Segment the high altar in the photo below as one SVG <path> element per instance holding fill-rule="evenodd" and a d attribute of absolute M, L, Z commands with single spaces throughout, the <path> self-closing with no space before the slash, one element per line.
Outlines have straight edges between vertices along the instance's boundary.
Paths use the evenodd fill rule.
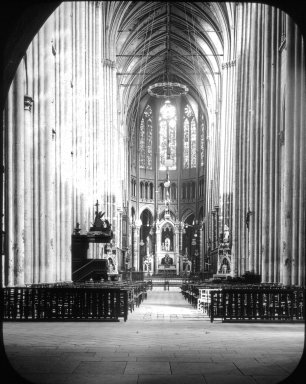
<path fill-rule="evenodd" d="M 147 257 L 147 261 L 144 265 L 144 271 L 150 274 L 156 274 L 179 275 L 181 271 L 183 271 L 182 259 L 179 254 L 180 232 L 180 222 L 173 222 L 170 217 L 169 219 L 163 219 L 156 222 L 156 240 L 155 255 L 151 255 Z"/>

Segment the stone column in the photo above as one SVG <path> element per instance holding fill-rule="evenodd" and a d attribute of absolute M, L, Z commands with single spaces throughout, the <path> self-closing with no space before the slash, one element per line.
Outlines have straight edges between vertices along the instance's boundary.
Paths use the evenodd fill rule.
<path fill-rule="evenodd" d="M 179 275 L 180 267 L 179 247 L 180 239 L 180 235 L 179 224 L 176 224 L 174 227 L 175 244 L 174 253 L 175 251 L 176 263 L 176 274 Z"/>
<path fill-rule="evenodd" d="M 53 52 L 54 58 L 54 64 L 55 80 L 54 78 L 55 88 L 54 94 L 55 100 L 55 133 L 53 138 L 55 145 L 55 186 L 54 190 L 56 202 L 54 215 L 55 217 L 55 234 L 56 238 L 55 257 L 55 269 L 56 281 L 64 281 L 63 273 L 64 274 L 62 266 L 63 253 L 61 240 L 63 235 L 62 232 L 62 224 L 61 220 L 62 216 L 62 200 L 61 193 L 62 189 L 61 176 L 61 169 L 62 165 L 61 152 L 62 135 L 61 128 L 61 101 L 62 93 L 61 88 L 62 78 L 60 56 L 59 36 L 61 35 L 60 26 L 60 9 L 57 8 L 54 15 L 55 21 L 55 27 L 54 48 Z"/>
<path fill-rule="evenodd" d="M 24 196 L 25 192 L 24 188 L 25 184 L 24 171 L 25 164 L 24 129 L 24 73 L 23 68 L 24 64 L 22 60 L 18 67 L 13 84 L 13 100 L 15 108 L 14 125 L 15 138 L 13 147 L 14 165 L 14 185 L 13 194 L 15 198 L 15 203 L 13 207 L 14 211 L 9 213 L 14 215 L 14 230 L 13 234 L 14 238 L 13 251 L 15 263 L 14 268 L 14 284 L 18 286 L 24 286 L 24 229 Z"/>
<path fill-rule="evenodd" d="M 257 45 L 256 37 L 257 29 L 257 19 L 258 11 L 257 4 L 252 4 L 251 9 L 252 14 L 251 23 L 250 48 L 250 96 L 249 131 L 250 131 L 249 138 L 250 142 L 249 147 L 249 154 L 250 158 L 249 165 L 249 192 L 248 209 L 253 214 L 249 220 L 248 237 L 248 247 L 249 259 L 248 270 L 254 273 L 254 226 L 255 180 L 255 168 L 256 170 L 255 156 L 256 124 L 255 126 L 256 100 L 256 94 L 258 86 L 256 82 L 257 69 L 256 67 Z"/>
<path fill-rule="evenodd" d="M 182 254 L 184 253 L 182 248 L 183 244 L 183 236 L 184 224 L 182 223 L 180 223 L 179 230 L 179 246 L 178 250 L 179 254 L 183 255 Z"/>
<path fill-rule="evenodd" d="M 306 203 L 305 199 L 306 179 L 306 154 L 304 149 L 306 144 L 306 131 L 305 127 L 306 117 L 306 109 L 302 106 L 306 103 L 305 74 L 305 70 L 301 72 L 301 79 L 300 77 L 302 108 L 301 106 L 300 113 L 300 127 L 299 127 L 301 136 L 300 153 L 300 159 L 299 178 L 300 182 L 299 189 L 299 213 L 298 220 L 299 224 L 298 243 L 298 252 L 299 256 L 298 265 L 298 284 L 301 286 L 305 284 L 305 216 Z M 302 38 L 301 43 L 301 55 L 300 62 L 301 68 L 305 68 L 305 50 L 304 41 Z"/>
<path fill-rule="evenodd" d="M 160 254 L 161 250 L 161 231 L 159 227 L 160 226 L 156 226 L 156 257 L 155 261 L 156 269 L 156 274 L 158 271 L 158 258 Z"/>
<path fill-rule="evenodd" d="M 280 188 L 281 178 L 281 142 L 280 137 L 282 116 L 281 118 L 281 79 L 279 75 L 280 71 L 281 56 L 278 51 L 276 51 L 274 60 L 275 80 L 275 90 L 276 94 L 275 109 L 275 118 L 274 135 L 275 135 L 273 152 L 275 157 L 274 186 L 273 185 L 274 201 L 274 206 L 273 210 L 274 214 L 274 243 L 273 245 L 274 249 L 273 282 L 280 282 L 280 209 L 281 194 L 278 192 L 282 189 Z M 275 22 L 276 36 L 276 41 L 280 33 L 280 10 L 276 8 L 276 18 Z"/>
<path fill-rule="evenodd" d="M 86 47 L 85 43 L 86 37 L 85 21 L 86 15 L 86 2 L 77 2 L 77 17 L 76 22 L 78 26 L 76 30 L 77 46 L 77 60 L 76 64 L 77 68 L 76 86 L 77 90 L 77 110 L 76 112 L 78 117 L 77 122 L 77 166 L 79 170 L 76 181 L 77 196 L 78 218 L 83 229 L 85 231 L 89 230 L 90 224 L 87 219 L 87 213 L 88 199 L 86 173 L 86 139 L 87 135 L 86 128 L 86 117 L 87 113 L 86 108 L 86 96 L 85 92 L 86 83 L 85 78 L 86 64 Z M 100 200 L 103 202 L 105 209 L 105 216 L 107 217 L 108 213 L 106 210 L 105 200 Z M 104 182 L 101 188 L 101 194 L 104 195 Z M 104 129 L 101 134 L 103 142 L 105 142 L 104 133 Z M 105 151 L 100 155 L 105 157 Z M 102 97 L 101 103 L 104 101 Z M 102 161 L 105 164 L 103 157 Z"/>
<path fill-rule="evenodd" d="M 72 191 L 71 187 L 72 181 L 72 161 L 73 157 L 72 148 L 72 75 L 73 72 L 72 67 L 72 52 L 73 48 L 72 35 L 72 10 L 73 2 L 64 2 L 64 17 L 65 21 L 64 25 L 66 30 L 64 43 L 66 48 L 64 63 L 65 67 L 65 87 L 66 111 L 64 112 L 66 116 L 66 126 L 62 128 L 67 130 L 65 153 L 66 168 L 65 187 L 65 220 L 64 229 L 65 237 L 64 241 L 65 247 L 65 281 L 71 281 L 71 236 L 73 231 L 72 214 Z"/>
<path fill-rule="evenodd" d="M 38 266 L 39 276 L 39 283 L 45 282 L 46 274 L 46 241 L 45 237 L 46 219 L 46 208 L 45 204 L 46 200 L 45 194 L 46 190 L 45 164 L 46 162 L 45 147 L 46 135 L 45 128 L 46 130 L 46 121 L 44 104 L 45 96 L 45 84 L 44 80 L 45 74 L 45 64 L 44 60 L 45 48 L 45 38 L 44 40 L 45 29 L 41 28 L 38 34 L 38 72 L 39 80 L 38 85 L 39 89 L 38 110 L 38 143 L 39 147 L 38 152 L 38 162 L 39 166 L 38 171 L 38 192 L 39 218 L 38 216 L 39 224 L 39 257 Z"/>
<path fill-rule="evenodd" d="M 239 203 L 240 211 L 240 223 L 239 257 L 240 261 L 239 263 L 240 269 L 239 274 L 242 275 L 245 273 L 248 262 L 248 248 L 247 250 L 248 232 L 245 223 L 245 218 L 248 207 L 247 205 L 248 195 L 248 191 L 247 187 L 248 183 L 248 176 L 247 172 L 249 161 L 249 154 L 247 150 L 248 142 L 248 116 L 249 102 L 248 98 L 249 86 L 249 44 L 250 38 L 249 34 L 250 24 L 250 11 L 249 13 L 250 4 L 244 4 L 243 9 L 242 50 L 241 51 L 241 91 L 239 96 L 240 102 L 240 162 L 239 166 L 240 170 L 240 191 L 239 189 L 240 199 Z"/>
<path fill-rule="evenodd" d="M 266 5 L 264 8 L 264 61 L 263 84 L 264 89 L 263 94 L 263 120 L 262 131 L 263 145 L 262 149 L 263 165 L 262 178 L 263 176 L 262 189 L 262 246 L 261 250 L 262 254 L 262 282 L 268 282 L 269 278 L 268 276 L 269 268 L 269 240 L 270 236 L 269 229 L 270 225 L 269 218 L 269 191 L 270 169 L 270 158 L 272 155 L 270 152 L 270 119 L 271 97 L 270 98 L 271 90 L 271 7 Z"/>
<path fill-rule="evenodd" d="M 36 102 L 32 112 L 33 118 L 33 173 L 32 175 L 33 179 L 32 184 L 33 206 L 33 234 L 34 232 L 33 241 L 33 283 L 39 283 L 40 275 L 40 265 L 39 261 L 40 243 L 40 238 L 39 234 L 40 230 L 39 215 L 39 203 L 40 199 L 39 186 L 40 183 L 39 178 L 40 159 L 39 154 L 39 135 L 40 137 L 39 128 L 39 108 Z M 32 42 L 33 56 L 33 65 L 32 69 L 33 73 L 33 99 L 37 101 L 39 100 L 39 89 L 38 85 L 39 77 L 39 40 L 37 34 Z"/>
<path fill-rule="evenodd" d="M 7 178 L 5 194 L 6 199 L 5 210 L 5 223 L 7 260 L 3 256 L 4 264 L 4 271 L 7 270 L 8 274 L 6 281 L 7 286 L 11 287 L 15 285 L 14 268 L 15 270 L 15 242 L 14 235 L 15 231 L 14 216 L 14 182 L 15 169 L 14 162 L 14 155 L 12 150 L 8 151 L 5 159 L 6 163 L 6 167 L 5 167 Z M 16 79 L 14 79 L 11 86 L 7 99 L 6 120 L 7 126 L 5 140 L 6 148 L 13 148 L 14 144 L 14 139 L 15 123 L 14 118 L 15 114 L 14 101 L 15 100 L 14 93 L 15 83 Z"/>
<path fill-rule="evenodd" d="M 284 152 L 284 167 L 282 193 L 283 198 L 282 207 L 282 229 L 281 233 L 282 251 L 281 249 L 282 255 L 281 261 L 282 265 L 282 283 L 285 285 L 291 285 L 292 260 L 292 229 L 295 224 L 292 215 L 292 199 L 293 187 L 292 183 L 293 157 L 293 152 L 294 132 L 291 131 L 294 126 L 294 91 L 295 87 L 294 74 L 294 60 L 295 56 L 294 51 L 294 24 L 290 17 L 287 16 L 286 34 L 287 48 L 287 53 L 286 76 L 287 81 L 286 88 L 286 104 L 285 127 Z"/>
<path fill-rule="evenodd" d="M 300 67 L 301 43 L 300 35 L 297 30 L 297 26 L 295 24 L 293 37 L 294 41 L 294 79 L 295 83 L 294 94 L 294 103 L 293 116 L 294 120 L 293 139 L 293 147 L 292 192 L 292 261 L 291 280 L 291 284 L 298 284 L 298 271 L 299 257 L 304 257 L 298 253 L 298 244 L 299 206 L 299 183 L 303 181 L 299 179 L 300 175 L 299 169 L 300 165 L 300 158 L 299 149 L 301 145 L 300 124 L 301 116 L 300 109 L 305 107 L 301 105 L 301 71 Z"/>
<path fill-rule="evenodd" d="M 139 261 L 140 255 L 140 226 L 142 225 L 136 225 L 135 223 L 134 236 L 134 263 L 135 271 L 139 271 L 139 265 L 140 265 Z"/>
<path fill-rule="evenodd" d="M 43 52 L 44 62 L 44 78 L 40 80 L 44 83 L 44 93 L 41 100 L 42 108 L 44 111 L 44 136 L 40 145 L 44 147 L 44 153 L 45 165 L 43 171 L 44 173 L 45 183 L 43 192 L 44 196 L 44 227 L 43 227 L 45 242 L 45 274 L 43 278 L 43 282 L 54 282 L 56 277 L 55 272 L 55 268 L 56 264 L 54 263 L 55 255 L 54 247 L 55 245 L 55 213 L 54 195 L 55 189 L 55 181 L 54 158 L 55 157 L 54 148 L 55 113 L 54 106 L 54 88 L 55 84 L 54 71 L 54 58 L 52 54 L 52 49 L 53 17 L 44 24 L 44 34 L 43 38 L 44 44 Z"/>
<path fill-rule="evenodd" d="M 233 222 L 232 233 L 232 276 L 237 276 L 240 271 L 239 261 L 240 255 L 239 243 L 240 241 L 240 224 L 241 218 L 239 192 L 239 181 L 240 147 L 240 121 L 239 123 L 240 115 L 240 100 L 239 96 L 241 88 L 241 70 L 242 66 L 241 59 L 241 52 L 242 30 L 242 4 L 236 4 L 236 11 L 237 22 L 236 29 L 236 48 L 235 52 L 237 65 L 236 66 L 236 83 L 235 92 L 236 96 L 234 133 L 233 134 L 233 145 L 232 143 L 234 161 L 233 168 L 233 215 L 232 224 Z"/>
<path fill-rule="evenodd" d="M 272 6 L 271 13 L 271 68 L 271 87 L 270 100 L 271 104 L 270 113 L 269 132 L 270 136 L 269 141 L 269 165 L 270 169 L 269 188 L 269 242 L 268 265 L 268 281 L 272 282 L 276 281 L 275 270 L 275 259 L 277 251 L 275 248 L 275 229 L 278 225 L 275 219 L 275 201 L 277 198 L 275 191 L 275 183 L 277 179 L 277 151 L 274 150 L 275 146 L 275 141 L 278 142 L 277 128 L 279 127 L 276 121 L 278 113 L 279 115 L 277 100 L 278 95 L 277 84 L 277 78 L 278 74 L 277 67 L 278 46 L 277 23 L 277 9 Z"/>
<path fill-rule="evenodd" d="M 33 212 L 32 208 L 33 194 L 32 187 L 33 183 L 32 166 L 33 147 L 32 149 L 33 132 L 32 109 L 33 101 L 32 97 L 25 95 L 24 98 L 24 127 L 25 131 L 24 142 L 25 153 L 24 172 L 24 207 L 25 205 L 24 218 L 25 228 L 24 235 L 25 271 L 24 279 L 26 284 L 29 284 L 33 282 L 33 243 L 32 239 L 33 233 Z M 29 67 L 29 71 L 33 70 Z"/>
<path fill-rule="evenodd" d="M 261 238 L 261 228 L 260 224 L 261 218 L 261 206 L 260 202 L 261 196 L 261 183 L 260 179 L 261 175 L 260 167 L 261 161 L 261 155 L 260 151 L 261 145 L 261 131 L 260 127 L 262 95 L 261 93 L 262 85 L 262 22 L 263 14 L 262 10 L 263 6 L 262 4 L 255 4 L 258 10 L 258 14 L 256 32 L 257 49 L 256 62 L 256 82 L 257 86 L 254 117 L 255 117 L 255 170 L 254 181 L 255 185 L 254 198 L 254 215 L 253 219 L 254 227 L 254 272 L 261 274 L 260 250 Z"/>

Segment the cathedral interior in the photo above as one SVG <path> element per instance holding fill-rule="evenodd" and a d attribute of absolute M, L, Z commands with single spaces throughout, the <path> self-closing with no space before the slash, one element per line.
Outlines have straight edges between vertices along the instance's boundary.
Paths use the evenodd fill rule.
<path fill-rule="evenodd" d="M 282 9 L 275 3 L 240 2 L 88 1 L 33 1 L 8 3 L 8 9 L 0 13 L 1 54 L 1 197 L 1 321 L 6 353 L 16 369 L 37 384 L 71 383 L 196 384 L 276 384 L 295 369 L 303 352 L 305 313 L 305 197 L 306 169 L 305 14 L 295 0 Z M 295 12 L 290 13 L 289 5 L 296 5 Z"/>
<path fill-rule="evenodd" d="M 126 271 L 144 272 L 148 276 L 166 274 L 174 276 L 200 275 L 206 278 L 223 276 L 238 277 L 248 273 L 259 275 L 262 282 L 273 282 L 303 286 L 305 281 L 305 68 L 304 41 L 299 27 L 290 16 L 278 8 L 257 3 L 115 2 L 64 2 L 53 7 L 22 53 L 6 67 L 8 93 L 4 102 L 2 146 L 3 175 L 2 222 L 2 278 L 4 286 L 51 282 L 72 281 L 73 234 L 88 235 L 97 211 L 110 225 L 113 237 L 107 244 L 89 243 L 86 259 L 113 259 L 116 274 Z"/>

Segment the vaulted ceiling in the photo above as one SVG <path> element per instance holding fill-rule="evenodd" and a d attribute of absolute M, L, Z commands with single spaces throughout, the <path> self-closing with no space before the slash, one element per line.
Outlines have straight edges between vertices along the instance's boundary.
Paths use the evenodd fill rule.
<path fill-rule="evenodd" d="M 155 2 L 138 1 L 126 3 L 125 9 L 120 8 L 120 24 L 117 31 L 116 58 L 118 80 L 125 102 L 129 104 L 130 109 L 137 104 L 137 100 L 147 95 L 148 87 L 153 84 L 163 82 L 177 82 L 188 87 L 190 96 L 197 100 L 203 106 L 209 104 L 209 100 L 216 96 L 216 90 L 220 85 L 221 65 L 229 54 L 230 30 L 232 14 L 232 6 L 228 3 L 193 2 Z M 113 14 L 118 16 L 119 12 L 113 10 Z"/>

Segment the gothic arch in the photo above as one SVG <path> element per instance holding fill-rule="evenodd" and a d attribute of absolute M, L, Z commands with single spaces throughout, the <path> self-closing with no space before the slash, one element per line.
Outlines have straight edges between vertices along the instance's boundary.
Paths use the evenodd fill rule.
<path fill-rule="evenodd" d="M 189 216 L 193 215 L 195 216 L 194 212 L 189 208 L 188 208 L 184 210 L 181 217 L 181 221 L 184 222 L 186 221 Z"/>
<path fill-rule="evenodd" d="M 149 211 L 153 219 L 154 215 L 154 211 L 152 207 L 148 205 L 144 205 L 146 206 L 142 206 L 139 212 L 139 216 L 141 216 L 146 210 Z"/>

